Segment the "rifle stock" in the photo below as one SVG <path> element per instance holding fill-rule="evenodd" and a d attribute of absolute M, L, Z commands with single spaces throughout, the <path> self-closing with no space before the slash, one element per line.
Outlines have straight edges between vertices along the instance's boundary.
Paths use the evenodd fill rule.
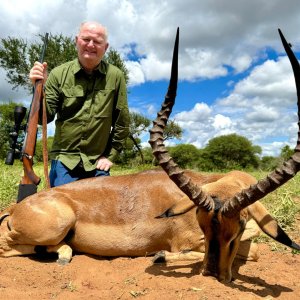
<path fill-rule="evenodd" d="M 33 159 L 35 151 L 37 135 L 39 115 L 44 95 L 44 89 L 43 80 L 37 80 L 34 87 L 34 92 L 32 100 L 27 124 L 26 129 L 25 138 L 22 153 L 22 159 L 24 174 L 19 185 L 19 190 L 18 195 L 17 202 L 19 202 L 28 196 L 37 192 L 37 187 L 40 182 L 40 177 L 36 175 L 33 169 Z M 41 63 L 43 62 L 48 40 L 48 33 L 46 33 L 44 40 L 43 50 L 39 60 Z"/>

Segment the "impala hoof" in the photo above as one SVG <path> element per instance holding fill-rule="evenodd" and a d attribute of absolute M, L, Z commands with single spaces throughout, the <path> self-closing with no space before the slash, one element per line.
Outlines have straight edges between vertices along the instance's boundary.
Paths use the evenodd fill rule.
<path fill-rule="evenodd" d="M 165 263 L 166 261 L 165 257 L 165 253 L 164 251 L 160 251 L 156 253 L 152 260 L 153 263 Z"/>
<path fill-rule="evenodd" d="M 60 265 L 62 266 L 66 265 L 71 261 L 69 259 L 65 258 L 59 258 L 56 262 Z"/>

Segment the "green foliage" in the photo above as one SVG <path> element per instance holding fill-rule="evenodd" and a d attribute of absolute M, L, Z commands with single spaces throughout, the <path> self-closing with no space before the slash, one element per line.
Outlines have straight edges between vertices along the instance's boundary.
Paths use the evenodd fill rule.
<path fill-rule="evenodd" d="M 25 40 L 18 38 L 9 37 L 6 39 L 1 39 L 0 50 L 0 66 L 6 70 L 7 74 L 7 81 L 12 85 L 14 89 L 21 86 L 28 90 L 29 94 L 32 90 L 32 85 L 28 76 L 29 72 L 35 61 L 39 60 L 43 45 L 44 39 L 44 35 L 38 35 L 38 40 L 31 44 Z M 73 59 L 78 55 L 74 44 L 74 40 L 70 37 L 64 37 L 62 34 L 58 35 L 51 35 L 50 33 L 44 59 L 48 64 L 48 71 L 50 71 L 56 66 Z"/>
<path fill-rule="evenodd" d="M 3 161 L 1 159 L 0 164 L 1 175 L 0 178 L 0 211 L 4 209 L 6 207 L 11 203 L 16 201 L 17 197 L 18 187 L 19 182 L 21 178 L 19 174 L 21 174 L 22 168 L 21 164 L 17 162 L 16 162 L 14 166 L 11 166 L 5 165 Z"/>
<path fill-rule="evenodd" d="M 120 55 L 115 49 L 111 48 L 109 48 L 109 49 L 105 55 L 104 58 L 105 61 L 117 67 L 121 70 L 122 70 L 125 78 L 126 83 L 130 82 L 129 81 L 129 72 L 125 64 Z"/>
<path fill-rule="evenodd" d="M 182 129 L 174 120 L 169 120 L 167 124 L 163 133 L 163 137 L 164 141 L 167 140 L 175 138 L 180 140 L 182 137 L 183 130 Z"/>
<path fill-rule="evenodd" d="M 271 171 L 275 169 L 279 164 L 282 161 L 279 158 L 270 156 L 265 156 L 260 160 L 259 165 L 260 169 L 267 171 Z"/>
<path fill-rule="evenodd" d="M 208 161 L 208 165 L 211 165 L 212 169 L 225 170 L 236 169 L 257 168 L 259 164 L 259 159 L 257 155 L 261 152 L 261 148 L 257 146 L 253 146 L 251 142 L 246 138 L 242 136 L 235 134 L 230 134 L 217 137 L 210 140 L 208 144 L 203 150 L 201 157 L 207 161 Z"/>
<path fill-rule="evenodd" d="M 292 149 L 287 145 L 285 146 L 281 149 L 280 157 L 284 160 L 288 160 L 292 155 L 294 151 L 293 149 Z"/>
<path fill-rule="evenodd" d="M 170 154 L 170 155 L 178 165 L 182 168 L 194 168 L 197 163 L 200 154 L 200 150 L 195 147 L 194 145 L 188 144 L 180 144 L 173 147 L 169 147 L 168 150 Z"/>
<path fill-rule="evenodd" d="M 118 156 L 115 160 L 114 162 L 121 165 L 130 165 L 132 160 L 133 161 L 137 159 L 136 158 L 139 150 L 135 145 L 136 142 L 139 146 L 140 142 L 140 139 L 136 138 L 135 137 L 135 144 L 134 142 L 129 136 L 125 141 L 123 150 Z"/>
<path fill-rule="evenodd" d="M 6 39 L 1 38 L 0 53 L 0 66 L 7 71 L 7 81 L 13 85 L 13 88 L 15 88 L 19 85 L 24 86 L 28 85 L 29 81 L 28 76 L 29 71 L 28 50 L 28 45 L 26 41 L 22 39 L 13 38 L 9 37 Z"/>
<path fill-rule="evenodd" d="M 152 149 L 149 145 L 149 147 L 145 147 L 142 149 L 144 158 L 144 163 L 147 164 L 154 166 L 157 165 L 157 162 L 153 154 L 152 153 Z"/>
<path fill-rule="evenodd" d="M 261 201 L 267 208 L 273 217 L 277 220 L 281 227 L 288 231 L 293 229 L 295 219 L 296 215 L 300 213 L 300 204 L 299 200 L 300 188 L 300 175 L 296 175 L 295 177 L 291 179 L 286 183 L 278 189 L 264 197 Z M 251 172 L 251 176 L 252 175 L 259 180 L 266 177 L 269 173 L 264 171 L 257 172 Z"/>
<path fill-rule="evenodd" d="M 142 134 L 143 132 L 147 132 L 149 125 L 150 127 L 151 122 L 148 118 L 138 113 L 134 112 L 130 112 L 130 123 L 129 127 L 130 133 L 134 138 L 136 138 Z"/>
<path fill-rule="evenodd" d="M 154 163 L 154 158 L 152 154 L 152 150 L 145 149 L 141 149 L 141 135 L 149 130 L 149 126 L 151 125 L 151 120 L 141 114 L 134 112 L 130 112 L 130 124 L 129 128 L 130 134 L 125 143 L 123 152 L 117 160 L 118 164 L 136 166 L 141 164 Z M 164 136 L 164 140 L 174 138 L 180 138 L 182 133 L 181 127 L 172 120 L 166 127 Z M 144 153 L 147 157 L 145 159 Z"/>
<path fill-rule="evenodd" d="M 0 179 L 0 211 L 2 210 L 10 204 L 16 202 L 18 192 L 18 188 L 21 178 L 23 175 L 23 167 L 22 162 L 16 160 L 14 165 L 5 165 L 3 161 L 0 161 L 0 170 L 1 174 Z M 38 191 L 45 189 L 44 167 L 43 164 L 34 164 L 33 168 L 36 175 L 40 177 L 41 181 L 38 187 Z"/>

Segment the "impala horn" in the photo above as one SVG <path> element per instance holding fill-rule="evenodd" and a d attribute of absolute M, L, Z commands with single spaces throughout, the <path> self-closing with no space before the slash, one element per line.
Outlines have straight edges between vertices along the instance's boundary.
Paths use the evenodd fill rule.
<path fill-rule="evenodd" d="M 280 29 L 278 29 L 282 42 L 291 64 L 294 74 L 297 92 L 298 118 L 298 135 L 297 144 L 295 148 L 294 153 L 282 166 L 271 173 L 265 178 L 257 182 L 257 184 L 253 185 L 237 194 L 231 199 L 225 202 L 224 206 L 222 208 L 222 213 L 227 217 L 232 217 L 244 208 L 252 204 L 258 200 L 264 197 L 271 192 L 275 190 L 295 176 L 300 169 L 300 66 L 298 61 L 282 33 Z"/>
<path fill-rule="evenodd" d="M 192 183 L 191 179 L 187 176 L 184 173 L 178 166 L 170 156 L 163 142 L 163 133 L 175 102 L 178 78 L 178 59 L 179 37 L 179 27 L 177 31 L 174 48 L 173 55 L 170 80 L 168 90 L 164 101 L 155 121 L 153 121 L 153 126 L 150 132 L 150 138 L 149 142 L 153 150 L 154 155 L 158 161 L 159 165 L 163 168 L 173 182 L 198 206 L 210 210 L 214 208 L 214 204 L 213 199 L 198 186 Z"/>

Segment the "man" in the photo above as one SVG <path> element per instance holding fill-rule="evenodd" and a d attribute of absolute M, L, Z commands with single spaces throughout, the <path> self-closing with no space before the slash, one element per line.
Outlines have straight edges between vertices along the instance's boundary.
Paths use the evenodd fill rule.
<path fill-rule="evenodd" d="M 50 155 L 51 160 L 50 183 L 52 187 L 80 179 L 95 176 L 108 175 L 114 158 L 122 149 L 122 145 L 129 132 L 129 116 L 127 100 L 126 84 L 122 71 L 112 65 L 101 61 L 109 45 L 107 39 L 107 29 L 97 22 L 86 22 L 81 24 L 79 32 L 76 38 L 76 43 L 78 58 L 55 68 L 51 71 L 47 79 L 47 63 L 35 62 L 29 76 L 33 84 L 38 79 L 46 80 L 45 88 L 47 107 L 47 118 L 50 123 L 57 114 L 54 139 Z"/>

